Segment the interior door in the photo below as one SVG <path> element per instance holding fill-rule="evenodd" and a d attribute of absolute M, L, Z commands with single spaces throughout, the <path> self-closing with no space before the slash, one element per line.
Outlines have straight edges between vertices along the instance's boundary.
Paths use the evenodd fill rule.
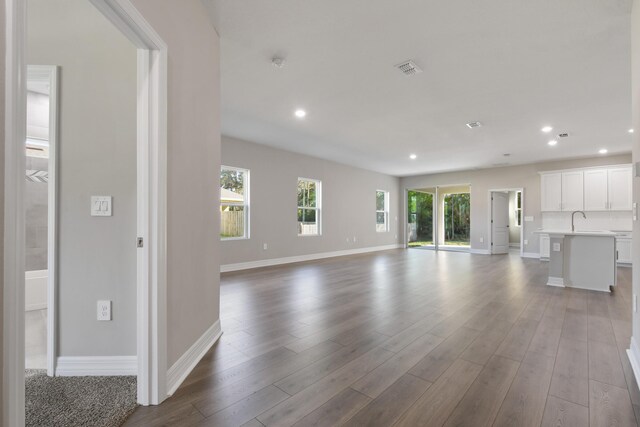
<path fill-rule="evenodd" d="M 506 193 L 494 192 L 496 193 L 492 193 L 492 241 L 491 254 L 506 254 L 509 250 L 509 205 L 508 194 Z"/>

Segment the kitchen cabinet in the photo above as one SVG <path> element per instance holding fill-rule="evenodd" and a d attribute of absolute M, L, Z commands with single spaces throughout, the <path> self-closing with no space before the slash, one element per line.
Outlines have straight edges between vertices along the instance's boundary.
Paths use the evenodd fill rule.
<path fill-rule="evenodd" d="M 601 169 L 584 170 L 584 210 L 589 211 L 599 211 L 608 210 L 608 170 L 605 168 Z"/>
<path fill-rule="evenodd" d="M 548 234 L 541 234 L 540 237 L 540 258 L 543 259 L 548 260 L 550 256 L 550 238 Z"/>
<path fill-rule="evenodd" d="M 561 199 L 562 189 L 561 185 L 562 181 L 562 173 L 550 173 L 541 175 L 541 192 L 542 196 L 541 207 L 541 211 L 561 211 Z"/>
<path fill-rule="evenodd" d="M 584 210 L 584 190 L 583 171 L 581 170 L 575 171 L 563 172 L 561 178 L 561 211 L 569 211 Z"/>
<path fill-rule="evenodd" d="M 608 206 L 609 210 L 632 210 L 632 169 L 629 165 L 624 167 L 608 168 Z"/>
<path fill-rule="evenodd" d="M 617 257 L 617 264 L 632 264 L 632 242 L 631 238 L 626 238 L 616 237 Z"/>
<path fill-rule="evenodd" d="M 630 211 L 632 207 L 632 165 L 621 165 L 608 167 L 590 168 L 541 173 L 541 212 L 560 212 L 565 211 L 570 212 L 578 210 L 593 211 Z"/>

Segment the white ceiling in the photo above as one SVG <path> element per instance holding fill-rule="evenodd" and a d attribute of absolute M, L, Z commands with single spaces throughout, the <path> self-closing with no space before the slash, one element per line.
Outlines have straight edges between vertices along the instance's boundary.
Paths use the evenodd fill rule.
<path fill-rule="evenodd" d="M 632 0 L 277 0 L 210 0 L 212 18 L 221 37 L 222 109 L 222 134 L 399 176 L 485 167 L 504 163 L 517 164 L 594 155 L 605 146 L 611 154 L 631 151 L 630 42 L 630 15 Z M 572 135 L 552 148 L 546 145 L 550 137 L 539 131 L 546 124 Z M 393 65 L 412 58 L 425 72 L 409 77 L 399 72 Z M 287 60 L 280 70 L 270 63 L 276 53 Z M 309 113 L 304 120 L 295 119 L 293 111 L 301 107 Z M 464 124 L 478 120 L 485 126 L 471 130 Z M 408 158 L 410 152 L 419 155 L 415 161 Z"/>

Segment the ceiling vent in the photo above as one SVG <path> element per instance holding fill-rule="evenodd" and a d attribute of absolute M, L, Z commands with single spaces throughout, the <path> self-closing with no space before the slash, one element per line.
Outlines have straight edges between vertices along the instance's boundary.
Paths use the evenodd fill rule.
<path fill-rule="evenodd" d="M 404 74 L 408 76 L 409 76 L 421 73 L 423 70 L 412 60 L 408 60 L 394 66 L 398 69 Z"/>
<path fill-rule="evenodd" d="M 472 129 L 474 128 L 478 128 L 482 126 L 482 123 L 480 122 L 471 122 L 466 124 L 467 127 Z"/>
<path fill-rule="evenodd" d="M 569 137 L 569 133 L 561 133 L 557 135 L 559 136 L 557 137 L 561 138 L 565 138 Z"/>

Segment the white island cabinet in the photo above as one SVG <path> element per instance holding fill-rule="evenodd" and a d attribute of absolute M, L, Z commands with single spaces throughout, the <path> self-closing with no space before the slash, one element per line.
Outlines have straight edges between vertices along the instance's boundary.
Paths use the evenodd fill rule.
<path fill-rule="evenodd" d="M 581 231 L 575 232 L 563 230 L 541 230 L 536 233 L 549 237 L 549 275 L 547 283 L 549 286 L 570 287 L 607 292 L 611 292 L 611 287 L 616 285 L 616 233 L 607 231 Z"/>

